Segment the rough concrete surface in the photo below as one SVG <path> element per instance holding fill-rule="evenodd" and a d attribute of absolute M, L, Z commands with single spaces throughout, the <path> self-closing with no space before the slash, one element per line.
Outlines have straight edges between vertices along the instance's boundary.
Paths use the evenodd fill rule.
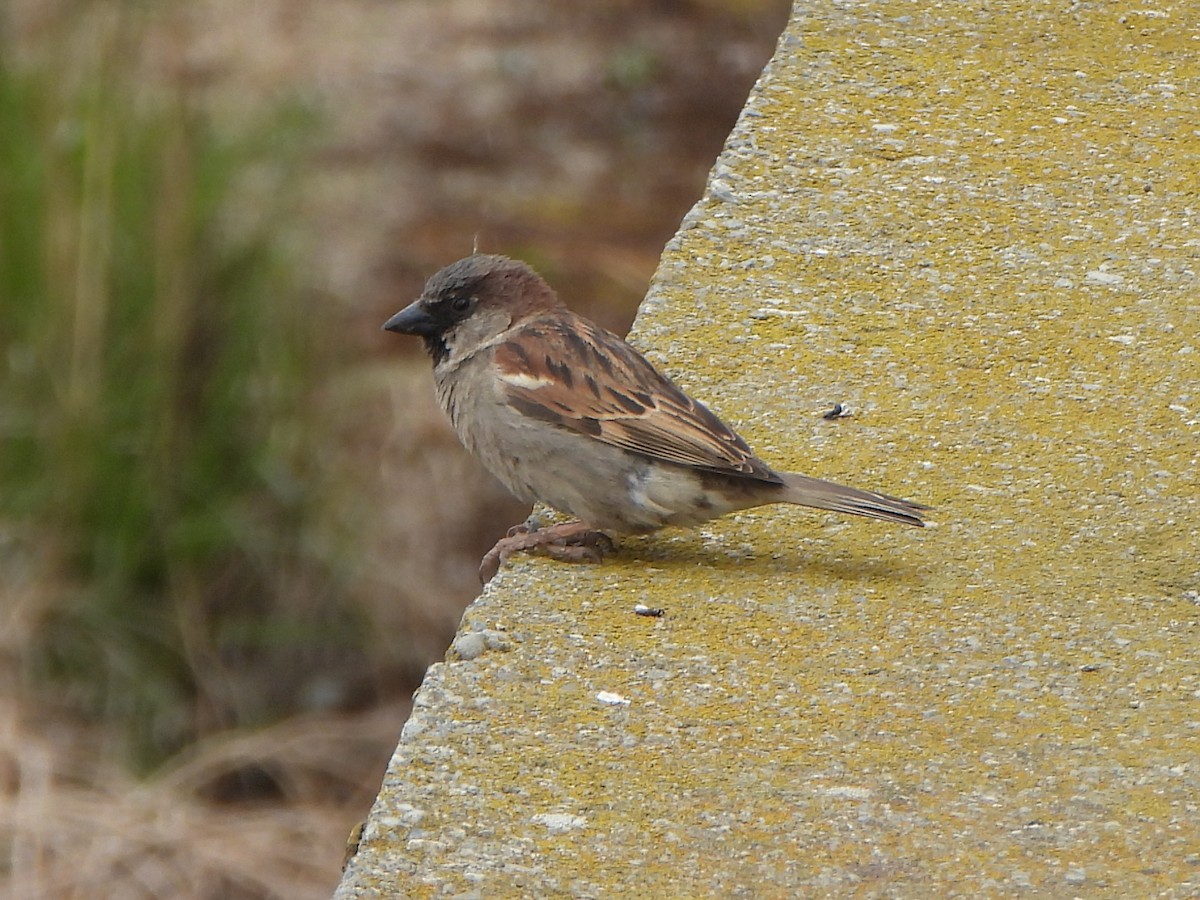
<path fill-rule="evenodd" d="M 812 2 L 801 2 L 714 170 L 709 188 L 667 250 L 632 337 L 674 376 L 733 423 L 769 463 L 932 503 L 938 526 L 921 531 L 773 506 L 701 528 L 621 541 L 621 553 L 600 568 L 521 559 L 504 570 L 469 610 L 447 662 L 431 667 L 338 897 L 887 896 L 1191 897 L 1200 895 L 1200 115 L 1200 3 Z M 666 608 L 661 619 L 633 614 L 636 603 Z M 853 415 L 822 418 L 838 402 Z"/>

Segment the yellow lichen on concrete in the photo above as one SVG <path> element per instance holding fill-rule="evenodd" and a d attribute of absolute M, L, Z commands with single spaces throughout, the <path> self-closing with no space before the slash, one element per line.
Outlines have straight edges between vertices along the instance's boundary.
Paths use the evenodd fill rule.
<path fill-rule="evenodd" d="M 514 560 L 464 616 L 463 631 L 503 632 L 507 648 L 432 668 L 339 896 L 730 896 L 883 895 L 1194 896 L 1200 887 L 1200 236 L 1200 18 L 1195 4 L 802 3 L 715 168 L 708 191 L 669 246 L 631 339 L 741 431 L 769 463 L 932 503 L 937 526 L 917 532 L 774 507 L 621 543 L 620 553 L 600 568 Z M 667 610 L 660 619 L 633 615 L 636 603 Z M 838 402 L 853 415 L 822 418 Z"/>

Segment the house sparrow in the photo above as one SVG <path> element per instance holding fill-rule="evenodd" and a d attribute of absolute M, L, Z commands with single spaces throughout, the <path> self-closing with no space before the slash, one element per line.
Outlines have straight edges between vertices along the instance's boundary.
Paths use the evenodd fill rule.
<path fill-rule="evenodd" d="M 544 528 L 517 526 L 484 557 L 479 573 L 485 584 L 512 551 L 539 550 L 559 559 L 597 560 L 612 543 L 599 529 L 638 534 L 670 525 L 691 526 L 737 510 L 783 502 L 923 527 L 923 505 L 798 474 L 777 472 L 755 456 L 745 441 L 700 403 L 690 398 L 625 341 L 566 308 L 546 282 L 524 263 L 498 255 L 473 255 L 443 268 L 428 280 L 420 297 L 383 324 L 386 331 L 421 336 L 433 362 L 437 398 L 463 444 L 518 498 L 545 503 L 579 520 Z"/>

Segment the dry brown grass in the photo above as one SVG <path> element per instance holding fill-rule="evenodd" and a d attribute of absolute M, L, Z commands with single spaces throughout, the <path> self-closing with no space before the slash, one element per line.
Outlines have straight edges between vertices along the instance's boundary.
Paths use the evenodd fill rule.
<path fill-rule="evenodd" d="M 121 736 L 111 727 L 62 717 L 33 693 L 14 691 L 0 695 L 0 896 L 14 900 L 57 900 L 93 898 L 326 898 L 336 883 L 347 833 L 369 806 L 389 751 L 408 712 L 408 702 L 385 703 L 359 713 L 296 716 L 268 727 L 221 732 L 195 743 L 145 779 L 131 776 L 118 751 Z M 34 622 L 36 584 L 7 581 L 0 625 L 0 681 L 12 689 L 21 684 L 22 650 Z"/>
<path fill-rule="evenodd" d="M 328 897 L 336 881 L 346 835 L 370 803 L 371 789 L 379 775 L 378 748 L 394 741 L 407 709 L 397 703 L 356 715 L 299 717 L 251 733 L 223 735 L 199 743 L 152 778 L 137 780 L 103 754 L 104 735 L 88 734 L 67 722 L 47 731 L 46 722 L 28 723 L 11 707 L 3 712 L 0 753 L 5 789 L 0 799 L 0 843 L 7 859 L 0 869 L 0 895 L 13 898 L 286 898 Z M 273 800 L 232 804 L 219 799 L 222 783 L 251 771 L 269 780 L 278 793 Z"/>

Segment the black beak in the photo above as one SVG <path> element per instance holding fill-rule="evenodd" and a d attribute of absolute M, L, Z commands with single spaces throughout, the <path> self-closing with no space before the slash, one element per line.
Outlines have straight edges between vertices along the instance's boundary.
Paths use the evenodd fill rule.
<path fill-rule="evenodd" d="M 438 322 L 432 317 L 418 299 L 386 321 L 382 327 L 386 331 L 403 334 L 418 335 L 424 337 L 435 336 L 440 330 Z"/>

